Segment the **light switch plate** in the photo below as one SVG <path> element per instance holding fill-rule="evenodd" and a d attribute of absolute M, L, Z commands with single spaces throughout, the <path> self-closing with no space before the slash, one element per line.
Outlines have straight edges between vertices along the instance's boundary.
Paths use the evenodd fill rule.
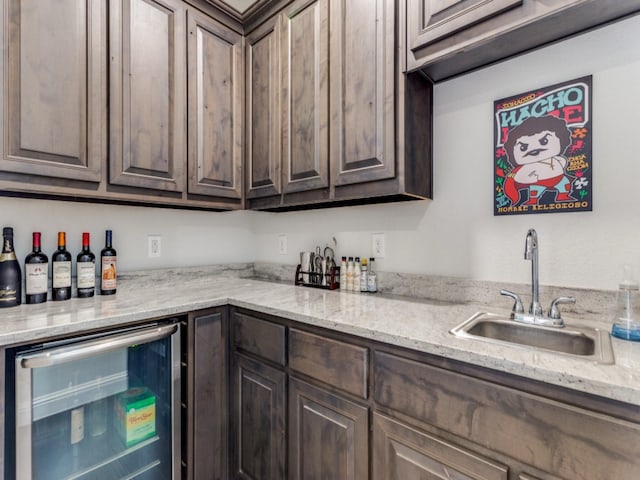
<path fill-rule="evenodd" d="M 282 234 L 278 236 L 278 246 L 279 254 L 282 255 L 286 255 L 287 253 L 287 236 L 283 234 Z"/>

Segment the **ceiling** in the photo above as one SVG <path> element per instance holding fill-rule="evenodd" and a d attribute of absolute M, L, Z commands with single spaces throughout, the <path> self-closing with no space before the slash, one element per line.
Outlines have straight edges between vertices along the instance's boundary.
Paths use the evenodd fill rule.
<path fill-rule="evenodd" d="M 262 0 L 218 0 L 222 3 L 227 5 L 241 14 L 242 14 L 255 4 Z"/>

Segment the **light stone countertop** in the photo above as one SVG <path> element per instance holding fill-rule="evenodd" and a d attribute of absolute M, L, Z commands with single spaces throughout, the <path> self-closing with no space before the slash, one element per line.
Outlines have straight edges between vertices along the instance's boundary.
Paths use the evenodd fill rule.
<path fill-rule="evenodd" d="M 125 274 L 119 278 L 118 291 L 115 296 L 102 296 L 18 307 L 0 310 L 0 346 L 33 343 L 52 337 L 81 334 L 87 331 L 174 315 L 228 304 L 386 343 L 469 363 L 640 406 L 640 343 L 613 339 L 615 365 L 599 365 L 589 361 L 551 352 L 453 337 L 448 331 L 478 311 L 487 311 L 487 305 L 433 302 L 368 294 L 323 290 L 244 278 L 242 272 L 173 269 Z M 569 324 L 574 323 L 570 314 L 565 319 Z M 502 313 L 493 307 L 492 312 Z"/>

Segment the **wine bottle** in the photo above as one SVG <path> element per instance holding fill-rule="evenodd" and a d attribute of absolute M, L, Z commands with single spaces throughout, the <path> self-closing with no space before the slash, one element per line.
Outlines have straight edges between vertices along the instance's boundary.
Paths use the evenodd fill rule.
<path fill-rule="evenodd" d="M 0 257 L 0 307 L 10 307 L 20 305 L 22 295 L 21 286 L 22 288 L 21 270 L 15 254 L 13 242 L 13 229 L 10 227 L 3 227 L 3 248 Z"/>
<path fill-rule="evenodd" d="M 101 250 L 101 295 L 112 295 L 116 293 L 117 265 L 117 255 L 116 251 L 112 246 L 112 230 L 106 230 L 105 241 L 105 248 Z"/>
<path fill-rule="evenodd" d="M 36 304 L 46 302 L 48 289 L 48 258 L 41 250 L 41 232 L 33 232 L 32 237 L 32 252 L 28 254 L 25 260 L 25 287 L 26 293 L 25 298 L 27 304 Z"/>
<path fill-rule="evenodd" d="M 67 300 L 71 298 L 71 265 L 72 259 L 71 255 L 66 249 L 66 232 L 58 232 L 58 249 L 52 254 L 52 300 L 57 301 Z"/>
<path fill-rule="evenodd" d="M 82 250 L 77 256 L 77 297 L 82 298 L 93 297 L 95 292 L 95 255 L 90 249 L 90 234 L 87 232 L 83 232 L 82 237 Z"/>

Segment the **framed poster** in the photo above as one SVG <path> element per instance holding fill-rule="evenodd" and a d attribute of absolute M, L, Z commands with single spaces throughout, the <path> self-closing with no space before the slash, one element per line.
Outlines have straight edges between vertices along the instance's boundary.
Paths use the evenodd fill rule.
<path fill-rule="evenodd" d="M 495 119 L 494 134 L 494 215 L 571 212 L 592 210 L 592 109 L 592 76 L 582 78 L 530 91 L 494 102 Z"/>

